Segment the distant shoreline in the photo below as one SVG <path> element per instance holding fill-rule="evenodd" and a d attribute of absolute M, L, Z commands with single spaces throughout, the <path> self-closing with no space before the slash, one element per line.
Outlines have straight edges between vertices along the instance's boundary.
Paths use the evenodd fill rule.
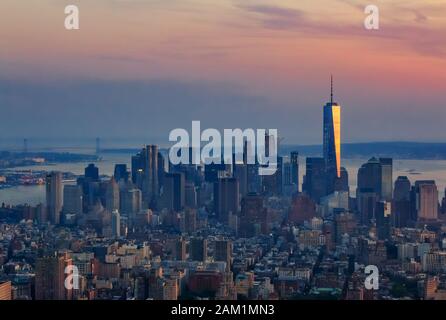
<path fill-rule="evenodd" d="M 347 159 L 361 159 L 374 156 L 377 157 L 389 157 L 395 160 L 446 160 L 446 143 L 401 142 L 368 142 L 366 143 L 346 143 L 342 144 L 342 158 Z M 298 151 L 301 156 L 308 157 L 315 157 L 322 156 L 322 145 L 306 145 L 286 144 L 280 146 L 279 155 L 284 156 L 289 155 L 291 151 Z M 141 150 L 137 148 L 107 148 L 101 149 L 101 153 L 108 154 L 112 153 L 131 154 L 135 154 Z M 168 149 L 164 148 L 159 150 L 167 153 Z"/>
<path fill-rule="evenodd" d="M 361 159 L 371 157 L 389 157 L 395 160 L 446 160 L 446 143 L 420 142 L 395 141 L 393 142 L 375 142 L 353 143 L 346 143 L 342 144 L 342 158 L 347 159 Z M 95 150 L 91 149 L 84 153 L 58 152 L 37 151 L 28 153 L 8 151 L 0 151 L 0 163 L 4 154 L 8 154 L 20 157 L 37 157 L 41 156 L 46 158 L 48 162 L 59 162 L 98 161 L 100 160 L 100 154 L 137 154 L 142 148 L 127 147 L 110 148 L 101 148 L 99 154 L 95 154 Z M 322 156 L 322 145 L 313 145 L 281 144 L 279 152 L 279 156 L 288 156 L 291 151 L 298 151 L 300 156 L 307 157 L 318 157 Z M 167 154 L 169 148 L 159 148 L 160 152 Z"/>

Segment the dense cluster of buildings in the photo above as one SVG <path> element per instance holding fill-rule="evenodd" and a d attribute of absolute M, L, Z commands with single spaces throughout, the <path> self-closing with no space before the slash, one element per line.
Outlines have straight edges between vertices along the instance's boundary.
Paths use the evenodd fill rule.
<path fill-rule="evenodd" d="M 124 164 L 116 164 L 113 178 L 103 180 L 95 164 L 90 164 L 75 184 L 64 184 L 61 172 L 51 172 L 45 177 L 46 203 L 35 206 L 4 206 L 0 208 L 0 299 L 275 299 L 446 299 L 446 194 L 441 203 L 435 181 L 411 181 L 403 175 L 394 179 L 392 158 L 372 158 L 359 169 L 356 192 L 351 194 L 347 170 L 341 166 L 340 107 L 332 98 L 324 107 L 323 158 L 306 157 L 304 182 L 299 181 L 299 157 L 297 151 L 278 158 L 278 169 L 274 175 L 259 176 L 258 164 L 247 163 L 194 165 L 188 164 L 172 165 L 155 144 L 146 146 L 131 159 L 131 169 Z M 379 289 L 367 289 L 365 268 L 368 264 L 379 268 Z"/>

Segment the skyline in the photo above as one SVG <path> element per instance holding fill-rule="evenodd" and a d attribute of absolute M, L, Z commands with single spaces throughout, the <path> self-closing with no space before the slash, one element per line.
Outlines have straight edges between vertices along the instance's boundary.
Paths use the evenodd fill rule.
<path fill-rule="evenodd" d="M 368 31 L 363 28 L 364 1 L 316 1 L 311 4 L 286 1 L 193 1 L 120 1 L 88 3 L 84 1 L 71 1 L 80 7 L 80 30 L 68 31 L 63 28 L 63 7 L 67 4 L 55 1 L 32 1 L 25 4 L 7 0 L 0 4 L 0 8 L 9 13 L 0 23 L 0 62 L 2 69 L 0 80 L 0 106 L 9 119 L 0 130 L 3 139 L 20 138 L 36 139 L 54 136 L 76 139 L 103 137 L 139 138 L 168 141 L 168 132 L 174 128 L 186 127 L 194 120 L 200 120 L 205 127 L 225 128 L 276 127 L 289 144 L 311 145 L 321 142 L 322 128 L 316 124 L 321 115 L 320 107 L 329 97 L 329 75 L 333 72 L 335 79 L 335 98 L 344 107 L 342 136 L 344 142 L 393 141 L 444 141 L 442 123 L 446 113 L 442 96 L 446 81 L 444 73 L 446 49 L 440 38 L 446 24 L 440 19 L 446 5 L 431 1 L 408 1 L 389 4 L 377 2 L 380 9 L 380 30 Z"/>
<path fill-rule="evenodd" d="M 274 317 L 284 314 L 283 301 L 446 300 L 446 143 L 444 131 L 446 75 L 445 0 L 373 0 L 315 0 L 311 1 L 273 0 L 42 0 L 3 0 L 0 4 L 4 17 L 0 23 L 0 300 L 116 301 L 167 301 L 160 306 L 170 318 L 174 316 L 254 315 Z"/>

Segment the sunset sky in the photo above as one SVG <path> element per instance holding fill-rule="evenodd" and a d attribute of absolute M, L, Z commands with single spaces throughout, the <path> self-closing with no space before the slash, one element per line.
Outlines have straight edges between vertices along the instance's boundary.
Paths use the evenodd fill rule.
<path fill-rule="evenodd" d="M 277 128 L 285 143 L 314 144 L 322 142 L 322 106 L 329 98 L 329 77 L 334 74 L 335 100 L 342 105 L 342 138 L 344 142 L 406 140 L 415 141 L 446 141 L 446 0 L 310 0 L 80 0 L 1 0 L 0 5 L 0 135 L 5 138 L 20 137 L 136 137 L 159 143 L 167 142 L 169 130 L 179 127 L 190 129 L 192 120 L 201 120 L 203 127 L 228 128 Z M 80 30 L 68 31 L 64 28 L 64 7 L 74 3 L 80 8 Z M 366 30 L 363 24 L 365 16 L 364 9 L 368 4 L 376 4 L 380 10 L 380 30 Z"/>

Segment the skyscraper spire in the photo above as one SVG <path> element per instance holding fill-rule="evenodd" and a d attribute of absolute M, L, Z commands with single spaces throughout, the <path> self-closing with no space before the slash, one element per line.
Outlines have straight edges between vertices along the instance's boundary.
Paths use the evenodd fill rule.
<path fill-rule="evenodd" d="M 341 177 L 341 169 L 340 165 L 341 161 L 341 107 L 338 103 L 334 102 L 333 95 L 333 75 L 330 75 L 330 101 L 324 105 L 324 117 L 323 132 L 324 136 L 323 141 L 323 153 L 325 161 L 325 169 L 327 178 L 326 187 L 327 195 L 334 192 L 336 179 Z"/>

